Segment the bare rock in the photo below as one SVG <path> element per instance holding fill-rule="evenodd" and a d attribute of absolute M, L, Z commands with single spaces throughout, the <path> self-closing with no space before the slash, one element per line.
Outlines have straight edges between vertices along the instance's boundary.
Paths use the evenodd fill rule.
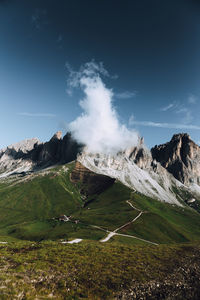
<path fill-rule="evenodd" d="M 173 174 L 176 179 L 187 185 L 194 183 L 200 185 L 200 147 L 192 141 L 189 135 L 185 133 L 177 134 L 173 136 L 170 142 L 157 146 L 151 149 L 152 157 L 157 161 L 172 174 Z"/>
<path fill-rule="evenodd" d="M 83 166 L 80 162 L 76 161 L 75 167 L 73 171 L 71 172 L 70 177 L 71 182 L 75 184 L 79 183 L 81 186 L 81 194 L 82 194 L 87 197 L 88 196 L 101 193 L 109 187 L 114 183 L 115 179 L 105 175 L 97 174 L 91 171 L 87 168 Z"/>

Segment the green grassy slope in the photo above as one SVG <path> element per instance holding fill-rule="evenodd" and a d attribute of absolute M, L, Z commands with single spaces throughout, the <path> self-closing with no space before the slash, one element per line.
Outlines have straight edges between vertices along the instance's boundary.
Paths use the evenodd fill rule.
<path fill-rule="evenodd" d="M 130 189 L 117 181 L 114 185 L 99 195 L 96 196 L 95 201 L 91 202 L 86 208 L 82 209 L 74 214 L 74 216 L 82 221 L 82 222 L 97 225 L 109 230 L 113 230 L 131 220 L 137 216 L 137 212 L 127 205 L 126 200 L 130 198 Z"/>
<path fill-rule="evenodd" d="M 0 187 L 0 234 L 3 235 L 10 234 L 16 237 L 29 239 L 29 234 L 31 239 L 38 236 L 38 239 L 43 238 L 48 238 L 52 230 L 51 229 L 56 227 L 54 223 L 51 219 L 58 217 L 63 214 L 70 215 L 82 206 L 82 201 L 79 192 L 69 180 L 69 174 L 73 164 L 67 165 L 68 171 L 61 167 L 51 170 L 46 173 L 42 173 L 32 177 L 24 181 L 20 181 L 9 183 L 4 182 Z M 59 226 L 60 228 L 55 230 L 55 234 L 52 235 L 52 237 L 63 235 L 65 230 Z"/>
<path fill-rule="evenodd" d="M 29 180 L 17 184 L 13 183 L 9 185 L 7 184 L 0 188 L 0 227 L 4 226 L 28 221 L 41 220 L 58 216 L 61 214 L 70 214 L 78 208 L 82 203 L 78 192 L 70 182 L 68 174 L 62 170 L 58 173 L 52 170 L 48 175 L 39 175 Z"/>
<path fill-rule="evenodd" d="M 175 205 L 165 204 L 145 196 L 138 193 L 131 193 L 131 203 L 138 208 L 145 212 L 137 221 L 126 229 L 126 233 L 136 235 L 143 238 L 152 237 L 154 241 L 156 241 L 160 243 L 165 242 L 170 242 L 174 241 L 179 242 L 185 242 L 197 239 L 200 234 L 200 228 L 199 223 L 200 215 L 195 211 L 189 208 L 183 207 L 179 207 Z"/>
<path fill-rule="evenodd" d="M 179 207 L 154 200 L 138 193 L 133 193 L 129 188 L 118 182 L 117 182 L 100 194 L 91 196 L 93 201 L 84 207 L 84 202 L 79 192 L 81 184 L 74 185 L 70 181 L 70 173 L 74 166 L 74 162 L 65 166 L 59 166 L 44 173 L 39 173 L 24 179 L 8 182 L 5 181 L 0 184 L 0 241 L 14 238 L 39 241 L 47 239 L 65 239 L 78 238 L 95 240 L 99 240 L 106 236 L 105 230 L 112 231 L 132 220 L 139 215 L 140 209 L 144 213 L 134 222 L 121 229 L 118 233 L 128 235 L 133 235 L 136 237 L 159 243 L 186 242 L 200 239 L 200 214 L 189 208 Z M 143 243 L 142 241 L 124 236 L 114 236 L 108 243 L 115 241 L 119 241 L 123 243 L 134 244 Z M 70 222 L 62 222 L 52 219 L 64 214 L 71 215 Z M 135 210 L 125 201 L 129 200 L 139 211 Z M 75 220 L 80 220 L 76 225 Z M 100 228 L 93 227 L 98 225 Z"/>
<path fill-rule="evenodd" d="M 0 299 L 77 299 L 104 300 L 122 299 L 199 299 L 200 251 L 200 245 L 180 245 L 138 246 L 122 245 L 116 242 L 112 243 L 104 244 L 88 241 L 84 241 L 80 244 L 76 245 L 63 245 L 57 242 L 46 242 L 40 243 L 20 242 L 7 245 L 0 245 L 0 287 L 1 291 L 0 295 Z M 129 297 L 116 297 L 126 295 L 128 292 Z"/>

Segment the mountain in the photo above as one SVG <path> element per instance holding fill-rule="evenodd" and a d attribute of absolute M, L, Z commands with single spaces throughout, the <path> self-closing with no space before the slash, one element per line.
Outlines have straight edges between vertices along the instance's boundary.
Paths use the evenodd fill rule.
<path fill-rule="evenodd" d="M 59 163 L 66 163 L 76 159 L 77 153 L 81 151 L 82 146 L 77 143 L 72 137 L 70 133 L 68 133 L 62 138 L 62 132 L 57 132 L 48 142 L 42 143 L 37 139 L 35 138 L 27 140 L 11 145 L 4 149 L 0 150 L 0 178 L 3 177 L 9 176 L 16 173 L 25 173 L 29 171 L 32 171 L 47 167 Z"/>
<path fill-rule="evenodd" d="M 118 153 L 116 155 L 96 154 L 88 153 L 87 150 L 83 151 L 78 157 L 78 161 L 87 168 L 94 172 L 112 177 L 117 179 L 127 186 L 145 195 L 165 202 L 182 206 L 184 202 L 190 201 L 191 199 L 200 200 L 200 189 L 185 185 L 185 184 L 178 180 L 158 161 L 152 155 L 151 151 L 146 148 L 142 139 L 137 146 Z"/>
<path fill-rule="evenodd" d="M 20 173 L 21 172 L 25 172 L 33 168 L 34 164 L 34 163 L 30 157 L 30 153 L 40 146 L 41 145 L 38 139 L 34 138 L 33 139 L 25 140 L 15 144 L 13 144 L 1 150 L 0 151 L 0 178 L 8 176 L 16 172 Z"/>
<path fill-rule="evenodd" d="M 192 141 L 189 135 L 185 133 L 181 134 L 177 134 L 173 136 L 170 142 L 157 146 L 157 145 L 151 149 L 152 157 L 157 161 L 173 175 L 173 176 L 184 184 L 189 185 L 193 183 L 200 185 L 200 147 Z"/>
<path fill-rule="evenodd" d="M 77 155 L 81 150 L 82 146 L 76 142 L 73 138 L 70 133 L 68 133 L 62 138 L 62 134 L 59 130 L 48 142 L 41 144 L 30 152 L 30 156 L 36 165 L 36 166 L 43 167 L 43 168 L 47 166 L 53 165 L 59 163 L 66 163 L 76 159 Z"/>
<path fill-rule="evenodd" d="M 25 176 L 27 172 L 31 172 L 38 171 L 57 164 L 63 164 L 77 159 L 82 166 L 97 174 L 100 174 L 120 181 L 132 189 L 158 200 L 182 206 L 184 202 L 200 199 L 199 174 L 200 150 L 199 146 L 194 143 L 187 134 L 174 135 L 171 141 L 163 145 L 156 146 L 150 150 L 146 147 L 142 138 L 139 140 L 138 145 L 120 152 L 114 155 L 110 155 L 99 153 L 88 153 L 87 148 L 75 141 L 69 132 L 62 139 L 62 132 L 57 132 L 47 143 L 41 143 L 36 139 L 26 140 L 8 147 L 0 151 L 0 170 L 2 178 L 12 175 L 17 174 Z M 85 180 L 90 177 L 87 171 L 84 176 Z M 79 169 L 81 170 L 79 163 Z"/>
<path fill-rule="evenodd" d="M 37 139 L 27 140 L 1 150 L 0 161 L 1 176 L 0 181 L 0 245 L 2 256 L 2 261 L 0 286 L 3 299 L 35 298 L 78 299 L 142 299 L 199 299 L 199 267 L 200 215 L 198 190 L 193 188 L 195 183 L 184 183 L 174 177 L 152 154 L 145 146 L 143 139 L 136 146 L 112 155 L 90 153 L 75 141 L 69 133 L 62 138 L 59 131 L 47 143 L 40 143 Z"/>
<path fill-rule="evenodd" d="M 75 184 L 79 184 L 79 190 L 83 200 L 86 200 L 85 203 L 86 204 L 92 200 L 88 200 L 89 196 L 93 196 L 101 193 L 112 185 L 115 181 L 115 179 L 107 176 L 95 173 L 91 171 L 82 165 L 80 162 L 76 161 L 75 166 L 71 173 L 70 174 L 70 178 L 71 182 Z"/>
<path fill-rule="evenodd" d="M 181 206 L 159 201 L 154 198 L 149 197 L 128 187 L 120 182 L 104 175 L 99 175 L 84 167 L 78 162 L 73 162 L 67 164 L 45 169 L 22 176 L 20 174 L 2 178 L 0 182 L 0 241 L 15 240 L 32 240 L 32 241 L 68 239 L 77 238 L 85 240 L 93 240 L 100 241 L 106 238 L 108 242 L 113 241 L 131 244 L 158 244 L 176 242 L 186 242 L 198 240 L 200 235 L 200 220 L 199 213 L 183 202 Z M 66 220 L 62 216 L 67 216 Z M 110 232 L 113 234 L 109 237 Z"/>

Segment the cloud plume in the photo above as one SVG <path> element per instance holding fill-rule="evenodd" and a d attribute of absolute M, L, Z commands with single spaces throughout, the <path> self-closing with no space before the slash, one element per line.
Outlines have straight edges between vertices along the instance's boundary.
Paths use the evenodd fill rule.
<path fill-rule="evenodd" d="M 113 104 L 113 94 L 112 90 L 107 88 L 102 80 L 101 76 L 110 76 L 104 68 L 102 64 L 98 64 L 92 61 L 79 68 L 81 69 L 77 72 L 73 71 L 69 68 L 70 74 L 68 84 L 70 88 L 78 87 L 84 92 L 84 98 L 79 103 L 83 111 L 79 117 L 69 124 L 69 129 L 77 140 L 87 146 L 88 151 L 92 152 L 114 153 L 137 144 L 138 138 L 136 131 L 128 129 L 124 124 L 120 124 L 118 116 Z"/>

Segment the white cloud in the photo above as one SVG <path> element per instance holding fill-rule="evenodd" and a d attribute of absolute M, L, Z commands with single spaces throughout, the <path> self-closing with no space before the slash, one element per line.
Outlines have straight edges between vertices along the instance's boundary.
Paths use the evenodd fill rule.
<path fill-rule="evenodd" d="M 171 129 L 181 129 L 200 130 L 200 126 L 196 125 L 188 124 L 170 123 L 164 123 L 148 121 L 134 121 L 133 119 L 132 124 L 132 125 L 136 125 L 150 127 L 166 128 Z"/>
<path fill-rule="evenodd" d="M 33 113 L 25 112 L 21 112 L 17 114 L 21 116 L 34 117 L 47 117 L 52 118 L 57 116 L 55 114 L 47 113 Z"/>
<path fill-rule="evenodd" d="M 160 111 L 166 112 L 170 111 L 175 114 L 179 114 L 181 118 L 180 121 L 180 123 L 187 124 L 191 123 L 193 119 L 193 115 L 191 109 L 187 107 L 188 106 L 179 102 L 176 101 L 169 104 L 168 105 L 161 108 Z"/>
<path fill-rule="evenodd" d="M 164 112 L 169 110 L 177 106 L 178 105 L 174 102 L 175 103 L 171 103 L 166 106 L 162 107 L 160 110 Z"/>
<path fill-rule="evenodd" d="M 75 88 L 79 86 L 82 90 L 81 79 L 81 77 L 85 76 L 89 78 L 90 77 L 99 76 L 100 74 L 106 77 L 112 78 L 116 78 L 114 77 L 112 77 L 104 67 L 103 63 L 101 62 L 97 64 L 94 59 L 90 62 L 86 63 L 80 67 L 80 69 L 78 72 L 73 70 L 70 64 L 67 62 L 65 65 L 66 68 L 69 73 L 69 76 L 67 82 L 68 88 L 67 86 L 66 93 L 70 96 L 72 96 L 73 92 L 73 88 Z"/>
<path fill-rule="evenodd" d="M 191 123 L 193 119 L 193 115 L 191 109 L 184 104 L 176 101 L 175 102 L 168 104 L 168 105 L 161 108 L 160 111 L 166 112 L 170 111 L 169 110 L 175 114 L 179 114 L 181 118 L 180 123 L 187 124 Z M 190 104 L 195 103 L 196 99 L 191 96 L 191 97 L 189 101 L 188 99 L 188 104 L 190 100 L 190 102 Z"/>
<path fill-rule="evenodd" d="M 84 93 L 84 97 L 79 103 L 84 112 L 79 117 L 69 124 L 69 128 L 76 139 L 87 146 L 89 152 L 94 152 L 112 153 L 120 151 L 137 144 L 138 140 L 138 135 L 135 130 L 129 130 L 124 124 L 120 124 L 117 113 L 113 106 L 113 94 L 112 90 L 106 87 L 101 78 L 102 75 L 107 76 L 109 75 L 102 63 L 98 64 L 93 61 L 82 66 L 78 72 L 74 72 L 69 67 L 70 74 L 68 84 L 71 87 L 79 87 Z"/>
<path fill-rule="evenodd" d="M 131 91 L 133 92 L 129 91 L 125 91 L 120 93 L 115 93 L 114 96 L 119 99 L 129 99 L 135 97 L 137 93 L 136 91 Z"/>

